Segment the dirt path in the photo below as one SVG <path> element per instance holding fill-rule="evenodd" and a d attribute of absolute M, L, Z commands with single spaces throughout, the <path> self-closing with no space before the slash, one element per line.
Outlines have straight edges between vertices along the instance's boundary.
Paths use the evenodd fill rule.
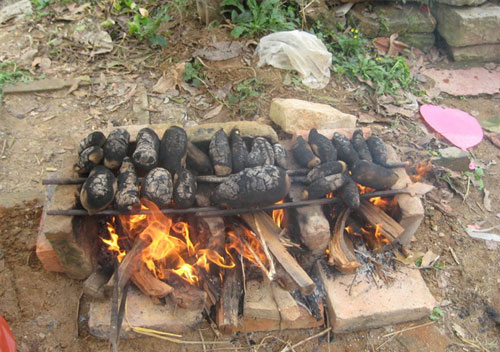
<path fill-rule="evenodd" d="M 323 90 L 313 92 L 300 86 L 283 84 L 285 74 L 273 68 L 256 69 L 251 60 L 252 44 L 246 43 L 248 48 L 240 57 L 222 62 L 207 62 L 204 71 L 211 90 L 198 94 L 179 87 L 174 95 L 155 93 L 153 87 L 164 72 L 168 72 L 174 63 L 190 59 L 195 50 L 214 40 L 229 40 L 228 30 L 218 28 L 202 29 L 198 23 L 184 24 L 174 31 L 172 42 L 167 50 L 154 52 L 135 42 L 115 48 L 111 53 L 92 58 L 79 52 L 79 48 L 63 38 L 61 42 L 67 44 L 55 55 L 46 44 L 49 38 L 56 39 L 70 25 L 65 22 L 28 22 L 4 25 L 0 31 L 0 59 L 16 62 L 30 69 L 37 75 L 44 74 L 48 77 L 73 77 L 85 75 L 101 79 L 102 83 L 77 89 L 68 94 L 68 89 L 49 92 L 6 95 L 0 106 L 0 243 L 3 267 L 0 262 L 0 312 L 9 322 L 18 341 L 20 351 L 108 351 L 108 345 L 89 336 L 85 328 L 85 314 L 78 316 L 78 306 L 84 313 L 88 304 L 81 296 L 81 283 L 43 270 L 34 253 L 36 236 L 44 190 L 39 180 L 60 168 L 62 159 L 69 153 L 75 153 L 74 147 L 80 133 L 110 126 L 137 123 L 137 114 L 134 109 L 139 103 L 141 86 L 146 92 L 149 103 L 148 111 L 152 123 L 179 121 L 184 124 L 203 123 L 203 118 L 215 106 L 211 94 L 224 92 L 247 79 L 257 78 L 263 92 L 258 98 L 241 101 L 231 109 L 224 108 L 220 116 L 208 121 L 236 119 L 258 120 L 269 124 L 268 112 L 271 99 L 275 97 L 298 97 L 302 99 L 331 104 L 344 112 L 363 113 L 359 97 L 343 82 L 334 80 Z M 496 191 L 500 186 L 499 150 L 486 139 L 475 151 L 477 162 L 487 166 L 484 181 L 491 197 L 492 212 L 484 210 L 482 193 L 472 186 L 466 201 L 455 195 L 440 181 L 436 199 L 426 199 L 426 218 L 410 249 L 439 254 L 442 268 L 423 271 L 424 278 L 444 312 L 444 317 L 434 324 L 389 337 L 383 335 L 417 324 L 409 324 L 336 337 L 330 345 L 323 338 L 306 344 L 301 351 L 353 351 L 374 350 L 381 346 L 380 351 L 444 351 L 448 344 L 448 351 L 474 350 L 471 343 L 490 351 L 500 350 L 498 329 L 491 318 L 492 312 L 500 312 L 499 245 L 469 238 L 463 227 L 472 224 L 492 226 L 500 223 L 495 210 L 500 208 L 500 198 Z M 414 161 L 427 157 L 427 151 L 442 145 L 439 140 L 428 143 L 425 148 L 414 148 L 427 139 L 418 117 L 389 119 L 380 117 L 384 122 L 370 125 L 382 131 L 384 137 L 402 147 L 399 154 Z M 498 116 L 500 97 L 445 98 L 441 103 L 481 114 L 485 118 Z M 202 347 L 183 346 L 146 338 L 133 341 L 122 341 L 121 351 L 203 351 Z M 266 351 L 279 350 L 284 346 L 282 340 L 296 342 L 318 331 L 275 333 L 267 339 Z M 237 336 L 235 345 L 244 346 L 262 341 L 266 334 L 254 334 L 247 336 Z M 46 70 L 32 64 L 36 57 L 51 57 L 51 64 Z M 214 338 L 210 329 L 205 325 L 201 330 L 207 340 Z M 465 332 L 469 343 L 457 337 L 457 330 Z M 186 338 L 199 339 L 199 332 L 194 332 Z M 431 174 L 427 182 L 438 182 Z"/>

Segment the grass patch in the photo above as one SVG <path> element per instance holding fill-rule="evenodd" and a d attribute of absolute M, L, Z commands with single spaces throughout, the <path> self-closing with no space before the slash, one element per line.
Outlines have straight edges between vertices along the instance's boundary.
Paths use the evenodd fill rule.
<path fill-rule="evenodd" d="M 17 65 L 13 62 L 6 62 L 0 63 L 0 97 L 4 96 L 3 95 L 3 88 L 5 84 L 19 82 L 27 82 L 32 80 L 32 75 L 28 72 L 22 69 L 18 69 Z"/>

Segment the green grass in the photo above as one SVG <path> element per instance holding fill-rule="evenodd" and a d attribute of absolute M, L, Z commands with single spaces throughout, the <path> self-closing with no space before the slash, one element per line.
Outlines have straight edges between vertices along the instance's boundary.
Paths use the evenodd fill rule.
<path fill-rule="evenodd" d="M 2 94 L 2 90 L 5 84 L 19 82 L 23 82 L 30 81 L 32 77 L 30 73 L 26 71 L 18 69 L 16 64 L 10 61 L 6 62 L 0 63 L 0 97 Z"/>

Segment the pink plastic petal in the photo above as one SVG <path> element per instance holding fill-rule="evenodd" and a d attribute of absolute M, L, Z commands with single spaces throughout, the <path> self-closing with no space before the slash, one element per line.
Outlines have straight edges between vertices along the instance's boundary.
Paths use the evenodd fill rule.
<path fill-rule="evenodd" d="M 458 109 L 446 108 L 428 104 L 420 106 L 420 112 L 425 121 L 434 129 L 454 145 L 464 150 L 480 143 L 483 137 L 483 131 L 479 123 L 474 117 L 467 113 Z"/>

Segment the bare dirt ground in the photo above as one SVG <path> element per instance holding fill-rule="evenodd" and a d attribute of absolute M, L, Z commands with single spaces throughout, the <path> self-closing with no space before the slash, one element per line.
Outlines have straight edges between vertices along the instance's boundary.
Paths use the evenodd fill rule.
<path fill-rule="evenodd" d="M 163 50 L 153 50 L 131 38 L 115 38 L 112 52 L 94 56 L 91 49 L 75 42 L 71 36 L 71 27 L 86 16 L 102 17 L 98 10 L 88 13 L 69 13 L 63 6 L 53 22 L 34 18 L 0 26 L 0 61 L 14 61 L 37 76 L 56 77 L 88 76 L 101 79 L 101 83 L 81 87 L 71 92 L 67 89 L 46 92 L 6 95 L 0 106 L 0 311 L 9 323 L 18 342 L 20 351 L 108 351 L 108 344 L 91 337 L 85 329 L 85 315 L 78 315 L 79 306 L 83 312 L 88 304 L 81 296 L 81 283 L 44 270 L 35 255 L 35 244 L 44 191 L 41 179 L 59 168 L 65 155 L 75 153 L 75 143 L 82 132 L 113 126 L 138 123 L 137 114 L 141 90 L 146 92 L 149 102 L 147 109 L 152 123 L 174 121 L 186 124 L 231 120 L 256 120 L 271 124 L 268 115 L 271 99 L 277 97 L 293 97 L 330 104 L 342 111 L 359 115 L 365 113 L 364 109 L 376 110 L 358 87 L 334 78 L 324 90 L 312 91 L 295 84 L 284 84 L 286 72 L 271 68 L 257 69 L 252 57 L 255 42 L 245 40 L 243 53 L 234 59 L 216 62 L 206 61 L 203 70 L 208 87 L 198 87 L 196 92 L 181 88 L 171 94 L 154 93 L 153 85 L 178 62 L 190 60 L 195 51 L 213 41 L 230 40 L 229 30 L 222 28 L 206 28 L 195 21 L 177 23 L 171 30 L 168 47 Z M 386 337 L 391 332 L 426 323 L 430 320 L 333 337 L 330 343 L 325 339 L 314 339 L 295 350 L 304 351 L 500 351 L 499 329 L 494 322 L 495 312 L 500 312 L 500 250 L 497 244 L 469 238 L 464 227 L 473 223 L 486 227 L 498 225 L 500 200 L 498 195 L 500 166 L 498 148 L 486 139 L 474 150 L 476 162 L 485 166 L 484 184 L 491 197 L 491 212 L 485 209 L 482 193 L 471 185 L 466 200 L 453 193 L 441 179 L 433 174 L 427 175 L 427 182 L 436 184 L 439 188 L 425 200 L 426 218 L 409 249 L 416 251 L 432 251 L 440 256 L 440 268 L 422 270 L 423 276 L 444 313 L 443 317 L 433 324 Z M 375 115 L 375 122 L 368 125 L 399 147 L 400 157 L 416 162 L 429 156 L 427 152 L 445 144 L 427 133 L 417 114 L 413 118 Z M 247 78 L 259 78 L 264 92 L 259 98 L 250 98 L 230 108 L 224 107 L 216 118 L 203 119 L 216 105 L 213 94 L 225 94 Z M 247 349 L 271 351 L 281 350 L 285 341 L 298 342 L 319 330 L 237 336 L 235 345 Z M 469 97 L 444 97 L 439 104 L 460 108 L 482 118 L 499 117 L 500 96 Z M 179 345 L 149 338 L 121 342 L 120 351 L 205 351 L 202 346 Z M 214 339 L 212 331 L 206 325 L 200 330 L 207 342 Z M 200 339 L 199 331 L 194 331 L 185 338 Z M 49 58 L 50 64 L 35 63 L 37 58 Z M 210 351 L 215 347 L 207 345 L 205 350 Z M 268 343 L 259 346 L 264 337 Z"/>

